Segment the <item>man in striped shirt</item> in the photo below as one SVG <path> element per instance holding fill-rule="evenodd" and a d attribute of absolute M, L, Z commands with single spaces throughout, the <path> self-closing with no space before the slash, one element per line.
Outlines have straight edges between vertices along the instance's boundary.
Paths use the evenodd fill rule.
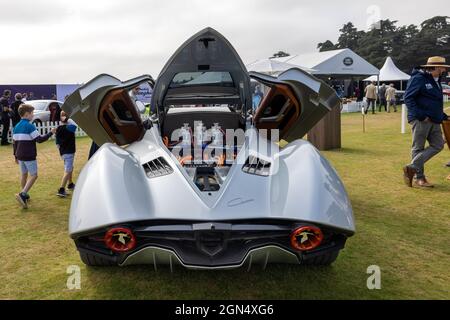
<path fill-rule="evenodd" d="M 15 195 L 18 202 L 26 209 L 28 206 L 27 202 L 30 198 L 28 194 L 29 191 L 37 179 L 37 155 L 36 142 L 41 143 L 48 140 L 57 130 L 53 129 L 48 133 L 44 135 L 40 135 L 36 128 L 32 123 L 34 107 L 30 105 L 24 104 L 19 107 L 18 111 L 21 119 L 15 127 L 13 131 L 13 146 L 16 163 L 19 164 L 21 172 L 21 185 L 22 191 Z"/>

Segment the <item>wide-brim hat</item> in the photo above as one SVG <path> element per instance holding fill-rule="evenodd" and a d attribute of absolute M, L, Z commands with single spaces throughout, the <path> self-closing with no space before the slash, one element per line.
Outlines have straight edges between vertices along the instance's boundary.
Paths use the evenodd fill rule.
<path fill-rule="evenodd" d="M 422 67 L 441 67 L 450 68 L 450 65 L 448 65 L 446 64 L 446 60 L 444 57 L 436 56 L 434 57 L 432 57 L 428 58 L 427 63 L 428 64 L 422 65 L 420 66 Z"/>

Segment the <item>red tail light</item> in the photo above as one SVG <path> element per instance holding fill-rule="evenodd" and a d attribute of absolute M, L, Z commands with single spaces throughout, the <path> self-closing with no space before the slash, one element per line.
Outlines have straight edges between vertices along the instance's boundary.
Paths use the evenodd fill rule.
<path fill-rule="evenodd" d="M 323 235 L 322 231 L 318 228 L 313 226 L 302 226 L 297 228 L 291 233 L 290 237 L 290 241 L 291 245 L 295 250 L 304 251 L 311 250 L 319 246 L 323 239 Z"/>
<path fill-rule="evenodd" d="M 117 228 L 113 228 L 108 230 L 105 235 L 104 240 L 105 243 L 108 248 L 115 252 L 124 252 L 128 251 L 132 249 L 136 246 L 136 239 L 134 235 L 130 229 L 126 228 L 119 227 Z"/>

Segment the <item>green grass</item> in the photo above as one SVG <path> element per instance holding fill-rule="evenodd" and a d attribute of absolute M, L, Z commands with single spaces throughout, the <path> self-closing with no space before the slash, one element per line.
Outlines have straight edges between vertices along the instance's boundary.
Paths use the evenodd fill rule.
<path fill-rule="evenodd" d="M 222 271 L 190 271 L 177 267 L 172 275 L 169 269 L 161 268 L 156 272 L 149 266 L 118 268 L 88 268 L 83 265 L 67 232 L 69 200 L 55 197 L 63 167 L 52 141 L 38 146 L 40 177 L 31 192 L 32 200 L 30 210 L 20 210 L 13 196 L 18 190 L 18 169 L 13 160 L 11 147 L 0 147 L 0 299 L 84 299 L 88 298 L 109 299 L 251 299 L 429 299 L 450 299 L 450 293 L 450 181 L 444 180 L 450 171 L 442 165 L 450 160 L 450 153 L 447 148 L 426 165 L 428 178 L 437 185 L 433 190 L 409 189 L 403 184 L 401 168 L 409 159 L 410 134 L 400 134 L 400 113 L 367 115 L 366 134 L 362 133 L 361 114 L 347 114 L 342 117 L 342 150 L 323 152 L 335 167 L 345 183 L 353 205 L 357 228 L 357 234 L 350 239 L 336 262 L 330 267 L 316 268 L 270 265 L 264 272 L 257 267 L 248 273 L 244 270 Z M 382 290 L 368 290 L 366 268 L 371 265 L 378 265 L 381 269 Z M 81 267 L 81 290 L 68 291 L 66 268 L 75 264 Z M 77 139 L 76 175 L 87 157 L 90 139 Z"/>

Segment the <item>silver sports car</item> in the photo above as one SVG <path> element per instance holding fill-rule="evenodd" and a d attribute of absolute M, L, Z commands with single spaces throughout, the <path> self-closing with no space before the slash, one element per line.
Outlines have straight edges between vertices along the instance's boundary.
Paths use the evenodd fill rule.
<path fill-rule="evenodd" d="M 198 269 L 244 268 L 271 263 L 326 265 L 334 262 L 347 239 L 356 232 L 352 209 L 343 184 L 333 168 L 310 143 L 301 139 L 320 119 L 340 103 L 335 91 L 319 79 L 297 68 L 290 69 L 275 77 L 247 71 L 235 49 L 221 34 L 209 27 L 189 38 L 167 62 L 155 82 L 151 76 L 145 75 L 124 82 L 105 74 L 97 76 L 71 95 L 62 108 L 101 147 L 82 169 L 73 196 L 70 212 L 69 230 L 83 262 L 89 265 L 115 265 L 124 266 L 136 264 L 167 265 L 171 268 L 175 265 Z M 143 103 L 136 100 L 135 89 L 144 83 L 152 87 L 151 116 L 145 120 L 141 114 Z M 255 95 L 260 95 L 259 104 L 254 108 Z M 252 90 L 256 82 L 259 89 Z"/>

